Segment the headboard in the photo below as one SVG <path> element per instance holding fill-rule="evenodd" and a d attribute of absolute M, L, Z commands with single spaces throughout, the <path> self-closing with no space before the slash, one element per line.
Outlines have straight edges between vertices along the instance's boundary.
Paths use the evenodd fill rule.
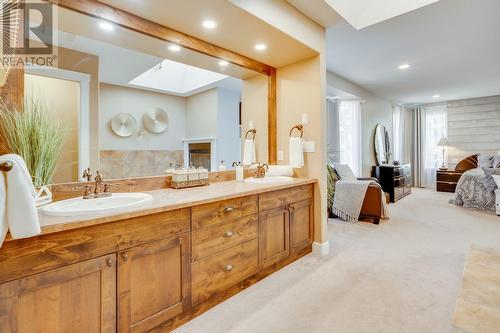
<path fill-rule="evenodd" d="M 464 172 L 478 167 L 478 155 L 476 154 L 467 157 L 459 162 L 455 167 L 455 171 L 459 171 Z"/>

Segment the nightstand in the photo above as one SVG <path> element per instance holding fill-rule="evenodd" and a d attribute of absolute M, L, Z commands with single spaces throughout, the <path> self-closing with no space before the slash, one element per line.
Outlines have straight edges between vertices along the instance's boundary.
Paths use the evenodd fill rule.
<path fill-rule="evenodd" d="M 446 170 L 437 170 L 436 183 L 436 190 L 439 192 L 455 192 L 456 187 L 460 178 L 463 173 L 462 171 Z"/>

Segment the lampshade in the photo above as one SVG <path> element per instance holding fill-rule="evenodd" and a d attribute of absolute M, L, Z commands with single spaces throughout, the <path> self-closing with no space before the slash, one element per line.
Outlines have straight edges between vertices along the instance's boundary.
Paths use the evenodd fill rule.
<path fill-rule="evenodd" d="M 437 144 L 437 146 L 441 147 L 445 147 L 449 146 L 449 142 L 447 138 L 448 137 L 442 137 Z"/>

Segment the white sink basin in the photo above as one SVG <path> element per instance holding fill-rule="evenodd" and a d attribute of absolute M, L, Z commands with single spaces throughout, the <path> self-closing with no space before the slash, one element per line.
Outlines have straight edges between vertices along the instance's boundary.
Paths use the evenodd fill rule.
<path fill-rule="evenodd" d="M 50 204 L 41 209 L 42 213 L 52 216 L 68 216 L 88 214 L 108 212 L 124 210 L 139 207 L 153 200 L 151 195 L 144 193 L 116 193 L 111 195 L 113 196 L 94 199 L 84 199 L 80 197 L 61 201 Z"/>
<path fill-rule="evenodd" d="M 285 176 L 268 176 L 270 177 L 258 178 L 253 177 L 249 178 L 245 178 L 245 182 L 254 183 L 264 183 L 262 184 L 270 183 L 287 182 L 292 181 L 295 179 L 293 177 Z"/>

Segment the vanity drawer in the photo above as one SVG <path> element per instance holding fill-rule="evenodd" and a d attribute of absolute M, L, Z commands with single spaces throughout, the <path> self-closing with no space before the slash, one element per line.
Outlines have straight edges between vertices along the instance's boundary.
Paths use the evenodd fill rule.
<path fill-rule="evenodd" d="M 276 208 L 284 205 L 309 199 L 313 198 L 313 184 L 306 185 L 265 193 L 259 195 L 259 210 L 263 211 Z"/>
<path fill-rule="evenodd" d="M 242 217 L 257 213 L 257 196 L 255 195 L 220 201 L 193 207 L 192 210 L 192 228 L 193 230 L 217 224 L 228 221 L 230 219 Z"/>
<path fill-rule="evenodd" d="M 212 296 L 223 291 L 258 272 L 258 240 L 255 239 L 233 247 L 221 253 L 205 259 L 203 259 L 192 264 L 192 304 L 195 305 L 208 299 Z"/>
<path fill-rule="evenodd" d="M 230 222 L 220 224 L 196 230 L 192 232 L 192 260 L 195 261 L 220 252 L 239 244 L 256 238 L 258 233 L 258 214 L 255 214 L 237 219 Z"/>

